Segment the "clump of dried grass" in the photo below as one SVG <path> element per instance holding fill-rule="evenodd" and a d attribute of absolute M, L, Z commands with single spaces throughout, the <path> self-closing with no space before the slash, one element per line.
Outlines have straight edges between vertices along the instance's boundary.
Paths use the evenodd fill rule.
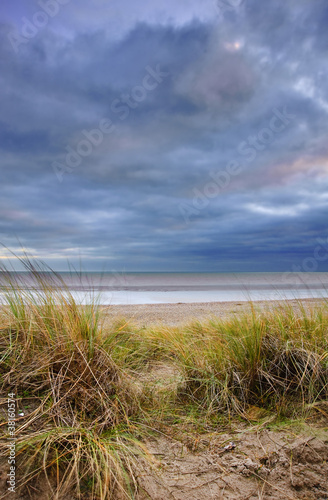
<path fill-rule="evenodd" d="M 93 297 L 88 306 L 79 306 L 59 275 L 27 258 L 21 260 L 27 272 L 29 287 L 25 286 L 27 279 L 3 268 L 0 277 L 5 304 L 0 311 L 0 382 L 2 390 L 37 398 L 39 405 L 24 418 L 19 430 L 18 448 L 27 458 L 22 464 L 26 480 L 33 480 L 39 473 L 46 476 L 54 499 L 73 488 L 77 497 L 82 497 L 84 487 L 91 491 L 92 498 L 132 498 L 137 486 L 135 475 L 140 455 L 147 456 L 146 450 L 130 433 L 140 435 L 140 425 L 135 425 L 136 419 L 146 426 L 155 419 L 180 418 L 184 408 L 194 406 L 196 415 L 226 414 L 247 417 L 249 407 L 263 408 L 278 413 L 302 413 L 328 397 L 328 304 L 306 310 L 301 306 L 296 311 L 285 304 L 271 312 L 256 312 L 253 306 L 250 313 L 224 320 L 216 318 L 206 322 L 177 327 L 159 326 L 137 330 L 128 321 L 104 329 L 97 299 Z M 167 366 L 174 367 L 172 382 L 168 379 Z M 156 373 L 159 380 L 148 379 Z M 162 365 L 164 370 L 153 370 Z M 5 450 L 5 440 L 0 449 Z"/>
<path fill-rule="evenodd" d="M 134 482 L 135 454 L 143 452 L 143 446 L 127 432 L 132 427 L 130 420 L 137 412 L 139 405 L 137 392 L 129 374 L 113 360 L 107 335 L 106 340 L 100 320 L 98 302 L 94 300 L 87 306 L 79 306 L 61 278 L 39 264 L 25 258 L 21 260 L 28 274 L 23 276 L 2 268 L 1 279 L 1 289 L 5 302 L 0 313 L 0 349 L 1 355 L 0 380 L 3 393 L 13 392 L 20 396 L 24 395 L 39 402 L 32 413 L 26 416 L 17 431 L 19 436 L 17 446 L 25 456 L 20 465 L 20 470 L 24 477 L 31 480 L 40 474 L 48 474 L 56 463 L 58 478 L 53 490 L 54 498 L 59 498 L 62 493 L 73 488 L 77 496 L 81 496 L 81 484 L 87 480 L 93 498 L 112 498 L 113 491 L 120 491 L 127 498 L 132 498 L 131 486 Z M 0 449 L 5 453 L 6 446 L 3 440 Z"/>
<path fill-rule="evenodd" d="M 145 330 L 144 335 L 149 351 L 178 363 L 185 376 L 186 381 L 180 393 L 181 398 L 197 405 L 211 413 L 223 412 L 232 415 L 245 415 L 249 405 L 255 405 L 281 413 L 300 412 L 319 399 L 324 400 L 328 398 L 328 305 L 324 303 L 319 307 L 306 310 L 300 305 L 298 311 L 284 304 L 271 312 L 256 312 L 253 306 L 250 313 L 223 320 L 216 318 L 206 322 L 195 322 L 186 326 L 177 328 L 159 327 Z"/>
<path fill-rule="evenodd" d="M 51 498 L 85 498 L 104 500 L 116 498 L 121 500 L 133 498 L 138 488 L 136 477 L 140 470 L 140 465 L 144 459 L 151 463 L 152 459 L 144 446 L 129 433 L 118 429 L 100 435 L 95 431 L 81 427 L 67 428 L 55 428 L 38 430 L 19 437 L 16 443 L 17 457 L 19 465 L 19 470 L 24 470 L 24 474 L 19 483 L 20 489 L 26 485 L 41 484 L 36 481 L 41 480 Z"/>

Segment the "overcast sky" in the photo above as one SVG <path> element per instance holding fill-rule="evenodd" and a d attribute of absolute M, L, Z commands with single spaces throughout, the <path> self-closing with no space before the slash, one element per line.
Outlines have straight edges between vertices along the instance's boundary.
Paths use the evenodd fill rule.
<path fill-rule="evenodd" d="M 67 259 L 74 264 L 80 259 L 87 270 L 166 271 L 287 271 L 313 257 L 318 239 L 327 240 L 328 177 L 328 5 L 326 0 L 132 0 L 46 0 L 38 2 L 22 0 L 2 0 L 0 8 L 1 163 L 0 242 L 14 251 L 22 247 L 59 270 L 65 269 Z M 326 259 L 318 263 L 316 271 L 328 270 Z"/>

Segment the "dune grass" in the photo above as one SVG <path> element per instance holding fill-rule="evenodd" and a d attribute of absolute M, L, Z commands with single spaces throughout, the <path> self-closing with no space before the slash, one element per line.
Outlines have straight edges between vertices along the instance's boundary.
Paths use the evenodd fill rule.
<path fill-rule="evenodd" d="M 92 498 L 133 498 L 138 488 L 137 475 L 142 460 L 152 461 L 143 442 L 145 436 L 166 421 L 194 415 L 195 422 L 222 416 L 248 418 L 250 409 L 255 407 L 275 415 L 299 417 L 328 399 L 328 306 L 325 302 L 309 310 L 300 305 L 297 311 L 286 303 L 269 312 L 257 312 L 253 306 L 251 312 L 223 320 L 216 318 L 179 327 L 162 326 L 138 328 L 127 321 L 105 325 L 100 312 L 99 299 L 94 298 L 88 306 L 78 305 L 60 277 L 44 266 L 25 258 L 21 260 L 28 274 L 29 289 L 18 275 L 5 269 L 1 271 L 1 289 L 5 302 L 0 311 L 0 382 L 2 393 L 15 392 L 22 402 L 33 402 L 32 410 L 17 420 L 17 449 L 21 473 L 21 485 L 31 483 L 41 476 L 46 479 L 54 499 L 69 493 L 80 499 L 87 490 Z M 4 420 L 0 428 L 3 432 L 0 450 L 6 454 L 6 428 Z M 155 370 L 156 366 L 161 366 L 161 375 Z"/>
<path fill-rule="evenodd" d="M 326 303 L 307 311 L 301 304 L 296 311 L 286 303 L 270 312 L 258 313 L 253 307 L 251 313 L 234 317 L 228 320 L 213 319 L 203 323 L 195 322 L 182 328 L 159 328 L 143 331 L 143 337 L 149 344 L 147 351 L 175 362 L 184 371 L 185 383 L 180 392 L 179 396 L 182 400 L 196 403 L 209 414 L 221 412 L 231 415 L 245 416 L 249 406 L 257 406 L 281 414 L 300 414 L 317 401 L 328 399 L 328 308 Z"/>
<path fill-rule="evenodd" d="M 81 485 L 89 477 L 92 498 L 113 498 L 113 492 L 125 492 L 125 498 L 132 498 L 135 481 L 132 471 L 137 467 L 136 454 L 145 455 L 145 448 L 131 433 L 131 419 L 139 410 L 139 401 L 130 376 L 123 367 L 119 367 L 112 358 L 109 339 L 102 330 L 98 305 L 95 299 L 90 305 L 82 307 L 77 304 L 65 285 L 55 273 L 46 272 L 29 260 L 22 260 L 28 272 L 29 289 L 19 276 L 6 270 L 2 274 L 2 290 L 5 302 L 0 315 L 0 375 L 2 394 L 15 393 L 18 397 L 32 401 L 35 407 L 31 413 L 19 421 L 17 448 L 22 473 L 21 484 L 31 480 L 43 472 L 54 492 L 54 499 L 72 486 L 77 496 L 81 497 Z M 54 487 L 53 473 L 56 468 L 57 474 Z M 2 452 L 6 444 L 2 441 Z"/>

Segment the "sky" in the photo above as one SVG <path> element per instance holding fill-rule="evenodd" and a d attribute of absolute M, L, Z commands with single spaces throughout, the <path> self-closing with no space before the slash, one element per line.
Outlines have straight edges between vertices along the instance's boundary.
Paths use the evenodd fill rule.
<path fill-rule="evenodd" d="M 219 272 L 328 271 L 327 245 L 328 173 L 328 5 L 326 0 L 110 0 L 14 0 L 2 0 L 0 8 L 0 169 L 1 175 L 0 222 L 0 257 L 4 263 L 13 253 L 25 251 L 60 271 L 80 262 L 85 270 Z"/>

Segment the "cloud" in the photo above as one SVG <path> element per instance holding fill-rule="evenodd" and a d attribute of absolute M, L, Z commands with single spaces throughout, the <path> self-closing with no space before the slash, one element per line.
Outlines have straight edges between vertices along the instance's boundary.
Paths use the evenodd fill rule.
<path fill-rule="evenodd" d="M 19 30 L 22 16 L 33 16 L 33 8 L 19 1 L 15 8 L 9 6 L 0 29 L 0 105 L 3 113 L 0 123 L 2 188 L 0 229 L 2 242 L 15 249 L 19 241 L 59 269 L 80 255 L 89 269 L 101 269 L 103 265 L 128 270 L 185 270 L 228 271 L 289 269 L 294 262 L 309 255 L 317 237 L 325 237 L 326 228 L 328 151 L 327 146 L 327 37 L 326 30 L 327 8 L 324 2 L 293 1 L 265 4 L 257 0 L 245 0 L 238 10 L 222 16 L 214 3 L 188 2 L 189 10 L 173 2 L 160 2 L 151 8 L 127 1 L 109 3 L 98 0 L 91 5 L 83 0 L 78 8 L 70 1 L 51 22 L 15 54 L 8 40 L 8 34 L 15 26 Z M 113 122 L 116 131 L 108 135 L 59 183 L 52 169 L 53 161 L 65 162 L 68 147 L 76 151 L 84 131 L 94 130 L 105 117 Z M 242 171 L 186 224 L 179 209 L 181 203 L 192 204 L 195 189 L 202 191 L 211 178 L 211 173 L 222 171 L 230 161 L 239 161 Z M 268 143 L 261 143 L 254 160 L 248 161 L 239 151 L 240 143 L 251 140 L 267 127 L 275 109 L 285 109 L 296 118 Z M 133 99 L 133 89 L 141 85 L 149 67 L 158 67 L 169 75 L 139 102 Z M 126 107 L 126 98 L 132 99 L 126 119 L 113 101 Z"/>

